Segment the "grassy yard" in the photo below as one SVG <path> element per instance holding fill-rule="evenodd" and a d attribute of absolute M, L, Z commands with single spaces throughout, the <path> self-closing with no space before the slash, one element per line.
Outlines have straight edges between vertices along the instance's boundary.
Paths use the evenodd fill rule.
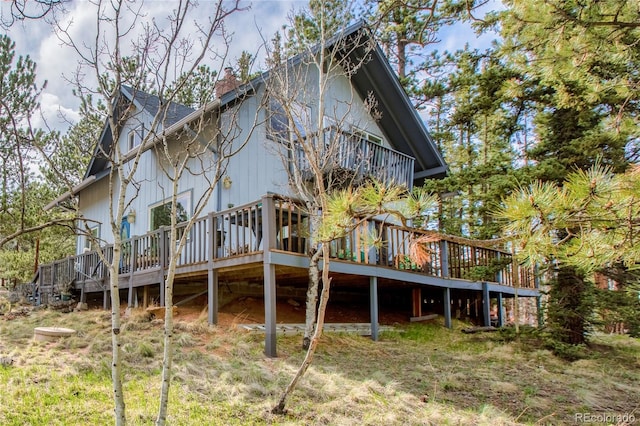
<path fill-rule="evenodd" d="M 270 360 L 262 354 L 262 335 L 208 326 L 204 315 L 195 320 L 177 322 L 175 372 L 172 385 L 169 423 L 175 425 L 321 424 L 342 425 L 447 425 L 574 424 L 576 412 L 597 415 L 633 414 L 640 424 L 640 341 L 620 336 L 596 336 L 588 356 L 572 363 L 556 358 L 532 336 L 515 343 L 503 333 L 466 335 L 460 332 L 461 324 L 451 331 L 438 324 L 410 325 L 398 332 L 383 334 L 379 343 L 356 335 L 325 335 L 313 365 L 290 400 L 284 417 L 268 413 L 305 354 L 299 350 L 300 337 L 282 337 L 278 339 L 279 358 Z M 97 310 L 71 314 L 43 311 L 9 321 L 0 317 L 0 372 L 0 425 L 112 424 L 112 406 L 110 378 L 110 313 Z M 125 392 L 129 425 L 152 425 L 158 404 L 162 348 L 162 322 L 137 313 L 126 319 L 122 334 L 125 359 Z M 63 326 L 78 329 L 78 335 L 51 344 L 33 341 L 34 326 Z"/>

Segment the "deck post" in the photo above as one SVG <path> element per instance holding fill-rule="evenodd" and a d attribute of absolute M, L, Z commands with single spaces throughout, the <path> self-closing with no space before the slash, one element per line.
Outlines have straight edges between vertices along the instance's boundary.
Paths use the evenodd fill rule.
<path fill-rule="evenodd" d="M 422 288 L 420 287 L 412 289 L 412 313 L 413 317 L 421 317 L 422 315 Z"/>
<path fill-rule="evenodd" d="M 379 328 L 379 312 L 378 299 L 377 276 L 370 276 L 370 309 L 371 331 L 371 338 L 374 342 L 378 340 Z"/>
<path fill-rule="evenodd" d="M 537 295 L 536 300 L 536 305 L 538 324 L 539 327 L 544 327 L 544 317 L 542 305 L 542 297 Z M 540 289 L 540 278 L 538 268 L 536 264 L 533 269 L 534 277 L 534 285 L 535 289 Z"/>
<path fill-rule="evenodd" d="M 127 307 L 128 309 L 132 308 L 133 302 L 133 291 L 134 287 L 133 285 L 134 273 L 136 265 L 137 252 L 136 247 L 136 242 L 134 238 L 130 238 L 130 250 L 131 256 L 129 268 L 129 283 L 128 294 Z"/>
<path fill-rule="evenodd" d="M 448 247 L 448 242 L 445 240 L 440 240 L 440 248 L 441 270 L 441 277 L 447 278 L 450 276 L 449 271 Z"/>
<path fill-rule="evenodd" d="M 211 325 L 218 323 L 218 273 L 213 266 L 213 260 L 217 253 L 215 252 L 217 248 L 217 240 L 216 236 L 217 224 L 213 213 L 208 213 L 207 228 L 208 236 L 207 240 L 208 266 L 208 323 Z"/>
<path fill-rule="evenodd" d="M 146 309 L 148 306 L 148 300 L 149 296 L 148 293 L 148 285 L 144 285 L 146 286 L 143 286 L 143 309 Z"/>
<path fill-rule="evenodd" d="M 56 283 L 56 263 L 55 261 L 52 265 L 51 278 L 51 285 L 49 297 L 51 301 L 53 301 L 54 291 L 54 290 Z"/>
<path fill-rule="evenodd" d="M 211 325 L 218 323 L 218 292 L 219 288 L 218 283 L 218 271 L 213 269 L 209 269 L 208 274 L 208 323 Z"/>
<path fill-rule="evenodd" d="M 109 303 L 108 290 L 103 290 L 103 308 L 104 310 L 108 310 L 109 306 L 108 305 Z"/>
<path fill-rule="evenodd" d="M 167 266 L 167 259 L 168 253 L 166 228 L 167 227 L 163 226 L 159 228 L 159 242 L 160 268 L 159 299 L 160 297 L 159 304 L 161 306 L 165 306 L 165 279 L 164 279 Z"/>
<path fill-rule="evenodd" d="M 537 295 L 536 300 L 536 304 L 538 323 L 538 327 L 542 328 L 543 326 L 544 328 L 544 318 L 542 306 L 542 297 Z"/>
<path fill-rule="evenodd" d="M 265 354 L 269 357 L 277 357 L 276 338 L 276 282 L 275 265 L 271 263 L 270 250 L 275 247 L 276 240 L 275 217 L 275 205 L 272 197 L 262 197 L 262 204 L 263 247 L 264 255 L 263 269 L 264 281 L 265 324 Z"/>
<path fill-rule="evenodd" d="M 159 283 L 159 306 L 165 306 L 164 300 L 165 298 L 165 285 L 164 281 L 163 281 Z"/>
<path fill-rule="evenodd" d="M 482 298 L 483 312 L 484 326 L 491 326 L 490 312 L 491 306 L 490 299 L 490 295 L 487 282 L 482 282 Z"/>
<path fill-rule="evenodd" d="M 445 287 L 443 290 L 443 303 L 445 322 L 445 327 L 452 329 L 451 304 L 451 291 L 449 287 Z"/>
<path fill-rule="evenodd" d="M 503 293 L 499 291 L 497 299 L 497 323 L 498 327 L 503 327 L 504 325 L 503 304 Z"/>

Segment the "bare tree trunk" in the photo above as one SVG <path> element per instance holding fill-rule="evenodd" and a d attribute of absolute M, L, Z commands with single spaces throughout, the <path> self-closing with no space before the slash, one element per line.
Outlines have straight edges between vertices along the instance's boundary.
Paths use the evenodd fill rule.
<path fill-rule="evenodd" d="M 318 317 L 315 330 L 305 357 L 296 374 L 282 394 L 276 406 L 270 411 L 274 414 L 283 414 L 285 411 L 286 400 L 295 388 L 298 382 L 305 373 L 312 362 L 318 343 L 323 331 L 324 322 L 327 304 L 328 303 L 331 280 L 329 276 L 329 257 L 330 253 L 329 248 L 329 243 L 323 241 L 322 246 L 322 260 L 323 264 L 322 279 L 323 286 L 320 298 L 320 302 L 318 310 Z"/>
<path fill-rule="evenodd" d="M 119 238 L 115 237 L 118 241 L 114 243 L 113 258 L 110 274 L 111 307 L 112 323 L 112 382 L 115 410 L 115 422 L 117 426 L 126 425 L 126 418 L 124 396 L 122 382 L 122 364 L 120 334 L 121 325 L 120 310 L 119 283 L 119 277 L 118 270 L 120 254 L 120 247 Z"/>
<path fill-rule="evenodd" d="M 156 425 L 161 426 L 166 424 L 166 420 L 168 408 L 168 401 L 171 379 L 173 355 L 173 284 L 175 272 L 175 261 L 173 255 L 170 262 L 168 275 L 165 281 L 165 305 L 164 346 L 162 375 L 161 384 L 162 382 L 160 403 Z M 175 245 L 175 228 L 173 226 L 171 239 L 174 247 Z"/>
<path fill-rule="evenodd" d="M 520 271 L 519 266 L 520 266 L 516 260 L 515 244 L 512 244 L 512 251 L 513 273 L 514 275 L 513 279 L 514 289 L 514 318 L 515 332 L 518 336 L 520 331 L 519 326 L 519 299 L 518 290 L 520 286 Z"/>
<path fill-rule="evenodd" d="M 316 311 L 319 289 L 320 274 L 318 264 L 322 251 L 316 251 L 310 258 L 309 268 L 308 272 L 309 276 L 309 284 L 306 299 L 306 308 L 305 327 L 302 347 L 305 351 L 309 349 L 311 338 L 314 333 L 314 328 L 316 321 L 317 311 Z"/>

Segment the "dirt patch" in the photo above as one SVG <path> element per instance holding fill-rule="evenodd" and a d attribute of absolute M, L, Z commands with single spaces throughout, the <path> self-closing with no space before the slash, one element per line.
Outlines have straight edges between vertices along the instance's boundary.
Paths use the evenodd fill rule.
<path fill-rule="evenodd" d="M 225 327 L 241 324 L 264 323 L 264 299 L 255 297 L 240 297 L 220 307 L 218 314 L 218 325 Z M 370 321 L 370 315 L 368 306 L 330 302 L 327 311 L 325 321 L 331 323 L 362 323 Z M 276 323 L 305 323 L 305 305 L 291 300 L 278 299 L 276 307 Z M 207 316 L 207 299 L 204 295 L 178 306 L 177 318 L 188 321 Z M 403 324 L 409 322 L 408 316 L 395 312 L 380 312 L 379 323 L 385 325 Z"/>

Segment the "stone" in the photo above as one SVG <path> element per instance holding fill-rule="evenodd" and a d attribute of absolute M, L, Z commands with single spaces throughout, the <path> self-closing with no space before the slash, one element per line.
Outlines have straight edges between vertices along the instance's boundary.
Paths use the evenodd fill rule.
<path fill-rule="evenodd" d="M 51 327 L 36 327 L 34 330 L 34 339 L 37 341 L 55 341 L 63 337 L 68 337 L 73 335 L 77 332 L 75 330 L 67 328 Z"/>

